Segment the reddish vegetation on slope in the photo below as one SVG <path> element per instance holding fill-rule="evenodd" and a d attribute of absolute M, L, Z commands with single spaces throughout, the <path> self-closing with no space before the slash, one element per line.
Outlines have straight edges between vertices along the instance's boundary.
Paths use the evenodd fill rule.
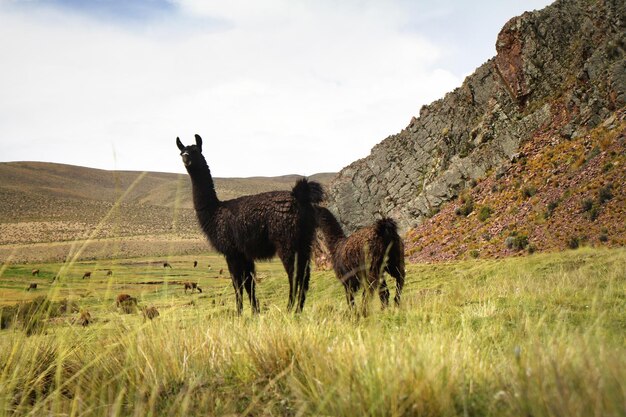
<path fill-rule="evenodd" d="M 435 261 L 474 257 L 498 257 L 538 251 L 562 250 L 580 245 L 607 246 L 626 246 L 626 113 L 621 111 L 584 135 L 569 139 L 559 133 L 569 118 L 564 105 L 554 103 L 552 124 L 541 130 L 522 147 L 519 157 L 505 169 L 490 173 L 473 187 L 462 192 L 458 198 L 444 206 L 441 211 L 407 234 L 407 253 L 412 261 Z"/>

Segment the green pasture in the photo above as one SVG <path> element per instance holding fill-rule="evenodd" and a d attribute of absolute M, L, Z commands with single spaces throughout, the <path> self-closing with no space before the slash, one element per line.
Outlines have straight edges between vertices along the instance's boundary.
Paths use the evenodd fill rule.
<path fill-rule="evenodd" d="M 22 320 L 38 320 L 38 326 L 24 326 L 19 317 L 0 333 L 0 416 L 44 415 L 63 416 L 293 415 L 356 416 L 625 416 L 626 408 L 626 249 L 604 250 L 586 249 L 505 259 L 409 265 L 402 307 L 382 311 L 377 300 L 366 318 L 348 311 L 341 286 L 331 271 L 314 271 L 303 314 L 297 315 L 286 312 L 288 288 L 285 272 L 278 261 L 257 263 L 260 316 L 252 316 L 246 298 L 243 317 L 236 317 L 234 295 L 223 258 L 218 255 L 131 259 L 57 264 L 4 265 L 0 269 L 0 297 L 3 313 L 45 295 L 49 311 L 65 300 L 73 305 L 61 314 L 36 314 Z M 127 315 L 114 304 L 118 293 L 128 293 L 138 298 L 140 307 L 155 306 L 161 315 L 150 322 L 138 310 Z M 184 294 L 182 281 L 198 282 L 203 293 Z M 77 323 L 76 317 L 87 310 L 93 319 L 86 328 Z M 31 281 L 38 284 L 37 290 L 25 291 Z M 93 272 L 90 279 L 81 279 L 85 271 Z M 34 268 L 41 270 L 39 277 L 30 275 Z M 392 278 L 388 280 L 392 291 L 396 289 Z M 166 260 L 173 268 L 162 268 Z"/>

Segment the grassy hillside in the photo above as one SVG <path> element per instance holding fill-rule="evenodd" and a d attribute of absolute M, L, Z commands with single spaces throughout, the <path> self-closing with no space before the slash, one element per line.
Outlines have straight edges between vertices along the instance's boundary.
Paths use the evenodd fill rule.
<path fill-rule="evenodd" d="M 80 246 L 80 259 L 87 259 L 174 254 L 199 253 L 207 248 L 205 239 L 199 231 L 192 206 L 190 181 L 187 175 L 146 172 L 107 171 L 66 165 L 36 162 L 17 162 L 13 163 L 0 163 L 0 262 L 61 261 L 74 254 Z M 291 189 L 300 176 L 290 175 L 281 177 L 219 178 L 215 180 L 218 195 L 222 200 L 266 191 Z M 326 184 L 333 174 L 315 174 L 311 178 Z"/>
<path fill-rule="evenodd" d="M 329 273 L 314 273 L 304 313 L 295 317 L 285 312 L 288 285 L 279 262 L 259 264 L 261 316 L 251 317 L 247 303 L 242 318 L 235 317 L 233 290 L 229 280 L 218 278 L 223 259 L 214 255 L 198 259 L 204 270 L 192 268 L 193 257 L 171 257 L 172 270 L 162 268 L 163 258 L 33 265 L 41 270 L 40 278 L 30 276 L 32 265 L 14 265 L 0 269 L 0 297 L 6 304 L 47 294 L 53 303 L 43 304 L 46 314 L 23 312 L 0 333 L 0 415 L 73 415 L 77 416 L 166 415 L 274 415 L 569 416 L 623 416 L 626 399 L 626 323 L 625 318 L 626 250 L 580 250 L 501 260 L 480 260 L 409 266 L 402 309 L 374 310 L 370 317 L 358 319 L 347 312 L 340 283 Z M 139 312 L 124 314 L 113 302 L 120 291 L 138 296 L 140 306 L 156 306 L 161 315 L 153 321 L 144 321 Z M 205 292 L 184 294 L 180 280 L 197 281 Z M 94 321 L 85 328 L 78 324 L 80 311 L 89 311 Z M 24 291 L 29 282 L 39 282 L 38 291 Z M 95 271 L 90 281 L 80 279 L 85 270 Z M 51 285 L 50 278 L 61 271 L 61 281 Z M 4 306 L 3 317 L 11 316 L 11 306 Z M 113 269 L 111 278 L 104 272 Z"/>

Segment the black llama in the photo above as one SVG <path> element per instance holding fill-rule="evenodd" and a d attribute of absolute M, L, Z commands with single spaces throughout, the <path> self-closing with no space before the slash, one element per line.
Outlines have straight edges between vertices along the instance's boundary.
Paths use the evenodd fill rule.
<path fill-rule="evenodd" d="M 199 223 L 214 248 L 225 256 L 235 291 L 237 311 L 240 315 L 243 308 L 243 288 L 247 291 L 253 313 L 259 313 L 259 306 L 255 289 L 255 260 L 269 259 L 276 255 L 280 257 L 289 279 L 289 294 L 288 309 L 292 310 L 295 305 L 297 313 L 303 310 L 310 277 L 310 254 L 316 226 L 316 220 L 314 207 L 323 200 L 323 190 L 320 184 L 303 179 L 299 180 L 291 191 L 276 191 L 247 196 L 221 202 L 216 194 L 210 170 L 202 153 L 202 138 L 195 134 L 196 145 L 184 146 L 178 137 L 176 142 L 192 183 L 194 205 Z"/>
<path fill-rule="evenodd" d="M 396 279 L 396 294 L 394 298 L 395 303 L 399 306 L 405 275 L 404 250 L 404 244 L 397 231 L 397 226 L 394 220 L 389 218 L 384 218 L 377 221 L 372 225 L 358 229 L 347 238 L 339 223 L 330 211 L 322 206 L 317 208 L 318 221 L 326 244 L 331 254 L 332 264 L 337 277 L 343 283 L 346 293 L 346 298 L 349 306 L 354 308 L 354 295 L 364 282 L 363 314 L 367 313 L 367 304 L 373 293 L 378 287 L 380 299 L 384 309 L 388 305 L 390 293 L 384 278 L 385 271 Z"/>

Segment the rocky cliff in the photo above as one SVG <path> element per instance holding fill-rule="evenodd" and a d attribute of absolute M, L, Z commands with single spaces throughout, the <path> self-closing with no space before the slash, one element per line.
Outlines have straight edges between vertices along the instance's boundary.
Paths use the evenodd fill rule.
<path fill-rule="evenodd" d="M 541 151 L 574 140 L 581 140 L 612 117 L 614 122 L 606 126 L 606 133 L 615 143 L 623 145 L 623 110 L 626 103 L 626 70 L 625 66 L 626 32 L 626 3 L 621 0 L 558 0 L 543 10 L 525 13 L 510 20 L 501 31 L 496 42 L 497 55 L 468 76 L 461 86 L 434 103 L 423 107 L 406 128 L 375 146 L 368 157 L 357 161 L 342 170 L 329 186 L 329 205 L 348 229 L 352 230 L 384 215 L 394 217 L 405 230 L 422 227 L 418 240 L 429 233 L 424 226 L 452 200 L 486 179 L 516 174 L 522 175 L 519 187 L 523 187 L 523 173 L 510 169 L 524 157 L 522 149 L 535 141 Z M 623 166 L 616 171 L 623 172 Z"/>

